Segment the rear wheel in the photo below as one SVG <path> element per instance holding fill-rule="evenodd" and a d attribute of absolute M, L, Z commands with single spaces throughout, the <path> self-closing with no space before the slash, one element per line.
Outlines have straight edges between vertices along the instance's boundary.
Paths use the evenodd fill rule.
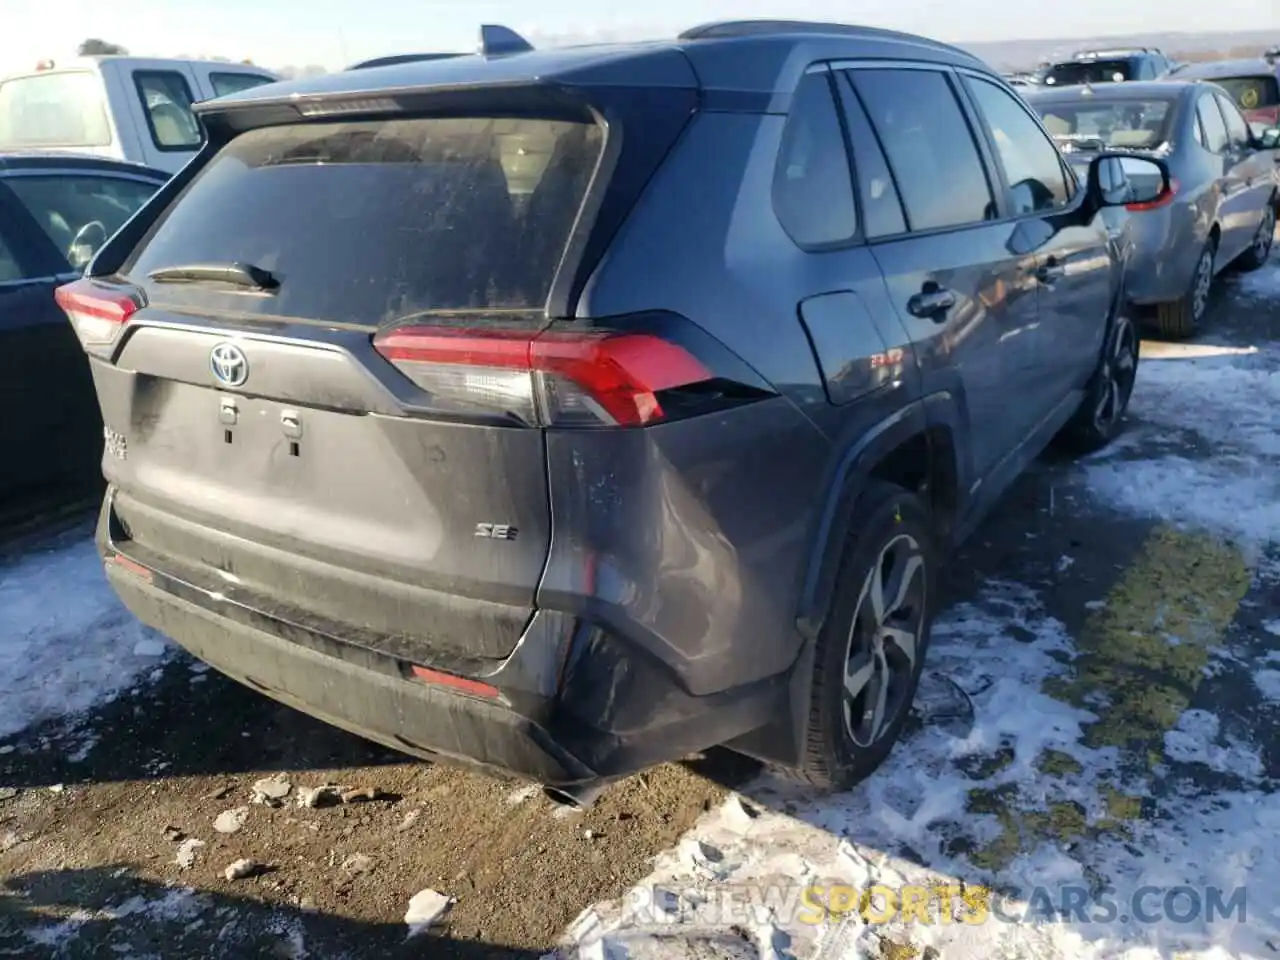
<path fill-rule="evenodd" d="M 1273 203 L 1269 202 L 1264 211 L 1263 219 L 1249 249 L 1236 261 L 1236 265 L 1240 270 L 1249 271 L 1258 269 L 1265 265 L 1270 256 L 1273 244 L 1276 224 L 1276 212 Z"/>
<path fill-rule="evenodd" d="M 1105 446 L 1120 432 L 1135 382 L 1139 355 L 1139 340 L 1135 324 L 1126 316 L 1118 316 L 1113 323 L 1101 357 L 1081 406 L 1063 433 L 1063 440 L 1079 453 L 1091 452 Z"/>
<path fill-rule="evenodd" d="M 890 752 L 911 709 L 926 652 L 932 617 L 936 555 L 929 512 L 919 498 L 901 487 L 873 481 L 857 505 L 858 527 L 847 545 L 838 577 L 834 605 L 816 645 L 804 759 L 800 766 L 786 770 L 790 775 L 822 787 L 846 789 L 876 770 Z"/>
<path fill-rule="evenodd" d="M 1163 336 L 1179 339 L 1190 337 L 1202 322 L 1207 309 L 1210 291 L 1214 275 L 1214 265 L 1216 253 L 1216 242 L 1211 238 L 1203 250 L 1195 268 L 1188 291 L 1179 300 L 1158 304 L 1156 312 L 1156 327 Z"/>

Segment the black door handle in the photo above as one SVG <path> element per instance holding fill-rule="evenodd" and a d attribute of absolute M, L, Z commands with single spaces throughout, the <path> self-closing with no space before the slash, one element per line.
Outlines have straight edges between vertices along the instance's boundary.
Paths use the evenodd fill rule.
<path fill-rule="evenodd" d="M 1050 258 L 1046 263 L 1041 265 L 1036 271 L 1036 279 L 1045 284 L 1051 283 L 1055 280 L 1060 279 L 1065 275 L 1065 267 L 1059 263 L 1054 258 Z"/>
<path fill-rule="evenodd" d="M 913 295 L 908 301 L 907 306 L 910 313 L 916 317 L 932 319 L 936 322 L 944 322 L 946 312 L 956 304 L 956 297 L 953 291 L 943 288 L 932 288 Z"/>

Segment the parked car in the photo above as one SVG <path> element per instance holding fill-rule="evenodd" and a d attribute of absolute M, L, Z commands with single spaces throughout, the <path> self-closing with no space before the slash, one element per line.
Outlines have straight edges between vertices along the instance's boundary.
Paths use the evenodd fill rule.
<path fill-rule="evenodd" d="M 195 155 L 203 140 L 192 110 L 193 103 L 274 82 L 278 76 L 259 67 L 225 62 L 138 58 L 123 56 L 94 56 L 59 64 L 45 61 L 32 72 L 0 79 L 0 151 L 69 151 L 131 161 L 174 173 Z"/>
<path fill-rule="evenodd" d="M 1121 308 L 1122 266 L 1099 211 L 1168 189 L 1160 160 L 1129 161 L 1146 186 L 1129 184 L 1119 158 L 1098 156 L 1080 181 L 1019 95 L 971 54 L 927 39 L 867 28 L 756 20 L 694 28 L 672 42 L 533 50 L 513 35 L 486 53 L 270 86 L 197 106 L 213 143 L 97 255 L 87 277 L 58 293 L 89 355 L 110 441 L 99 543 L 110 581 L 133 612 L 224 672 L 279 700 L 404 752 L 528 776 L 566 802 L 585 802 L 599 783 L 718 743 L 773 762 L 812 782 L 843 787 L 876 767 L 903 727 L 927 650 L 938 563 L 1055 435 L 1095 449 L 1119 432 L 1137 367 L 1137 335 Z"/>
<path fill-rule="evenodd" d="M 1057 87 L 1148 80 L 1153 80 L 1168 73 L 1174 66 L 1159 49 L 1144 47 L 1078 51 L 1071 59 L 1051 64 L 1043 75 L 1042 85 Z"/>
<path fill-rule="evenodd" d="M 1247 270 L 1263 266 L 1271 251 L 1279 195 L 1275 147 L 1280 140 L 1280 129 L 1256 137 L 1225 91 L 1211 84 L 1164 80 L 1160 82 L 1028 91 L 1026 97 L 1070 159 L 1084 166 L 1094 150 L 1124 151 L 1143 156 L 1159 156 L 1168 163 L 1176 189 L 1158 202 L 1132 205 L 1135 216 L 1129 228 L 1137 249 L 1125 287 L 1131 304 L 1154 309 L 1154 324 L 1165 336 L 1188 337 L 1203 321 L 1214 276 L 1230 265 Z"/>
<path fill-rule="evenodd" d="M 168 177 L 162 172 L 122 162 L 60 154 L 48 156 L 0 156 L 0 377 L 7 412 L 0 420 L 0 521 L 7 522 L 34 504 L 55 504 L 101 489 L 102 424 L 88 368 L 76 335 L 53 299 L 55 287 L 78 275 L 96 250 Z"/>
<path fill-rule="evenodd" d="M 1041 81 L 1039 74 L 1035 72 L 1018 71 L 1020 72 L 1005 73 L 1001 75 L 1010 86 L 1019 87 L 1033 87 L 1039 85 Z"/>
<path fill-rule="evenodd" d="M 1255 60 L 1243 59 L 1186 64 L 1178 67 L 1170 77 L 1182 80 L 1203 80 L 1213 82 L 1227 91 L 1258 134 L 1268 128 L 1280 126 L 1280 47 Z"/>

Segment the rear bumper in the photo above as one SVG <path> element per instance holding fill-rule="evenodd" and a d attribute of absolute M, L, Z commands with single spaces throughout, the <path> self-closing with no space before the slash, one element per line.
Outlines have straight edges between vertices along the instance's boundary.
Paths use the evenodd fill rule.
<path fill-rule="evenodd" d="M 1129 226 L 1133 250 L 1126 270 L 1125 285 L 1126 295 L 1131 303 L 1142 307 L 1178 300 L 1188 293 L 1205 241 L 1197 237 L 1195 225 L 1189 210 L 1172 207 L 1132 215 Z"/>
<path fill-rule="evenodd" d="M 98 533 L 108 580 L 127 607 L 143 621 L 223 673 L 279 701 L 350 732 L 420 758 L 474 767 L 492 774 L 512 774 L 552 786 L 578 786 L 613 779 L 734 739 L 772 720 L 784 706 L 786 675 L 708 696 L 691 696 L 667 671 L 621 639 L 554 614 L 537 614 L 513 655 L 497 670 L 475 680 L 491 689 L 491 695 L 477 695 L 409 678 L 403 662 L 284 616 L 239 602 L 233 591 L 211 589 L 172 564 L 109 538 L 109 496 Z"/>

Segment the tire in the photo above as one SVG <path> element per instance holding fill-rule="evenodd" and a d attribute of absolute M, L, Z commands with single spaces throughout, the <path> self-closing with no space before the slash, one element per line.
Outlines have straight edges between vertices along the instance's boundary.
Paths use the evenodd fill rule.
<path fill-rule="evenodd" d="M 846 790 L 873 772 L 889 755 L 909 714 L 923 666 L 932 620 L 938 559 L 929 511 L 919 497 L 893 484 L 872 481 L 855 506 L 859 523 L 845 547 L 837 579 L 832 608 L 819 636 L 814 654 L 810 704 L 801 765 L 783 770 L 787 775 L 818 787 Z M 883 600 L 892 590 L 875 573 L 888 562 L 891 585 L 900 572 L 907 584 L 903 602 L 885 611 Z M 878 680 L 888 674 L 881 722 L 874 724 L 874 707 Z M 851 701 L 846 692 L 846 665 L 858 663 L 857 677 L 863 681 Z M 898 640 L 887 639 L 877 625 L 893 624 Z M 884 618 L 877 619 L 875 599 L 877 584 Z M 906 649 L 909 637 L 915 653 Z"/>
<path fill-rule="evenodd" d="M 1236 260 L 1235 266 L 1242 271 L 1251 271 L 1259 269 L 1267 263 L 1273 246 L 1276 223 L 1276 210 L 1273 201 L 1269 201 L 1264 211 L 1263 221 L 1249 249 Z"/>
<path fill-rule="evenodd" d="M 1062 433 L 1063 442 L 1076 453 L 1089 453 L 1105 447 L 1122 431 L 1125 416 L 1135 383 L 1139 358 L 1139 335 L 1135 324 L 1126 316 L 1120 315 L 1111 324 L 1103 350 L 1080 407 Z"/>
<path fill-rule="evenodd" d="M 1175 339 L 1184 339 L 1192 336 L 1203 320 L 1207 308 L 1209 291 L 1214 277 L 1214 260 L 1216 256 L 1216 241 L 1211 238 L 1202 251 L 1186 293 L 1176 301 L 1158 304 L 1156 309 L 1155 326 L 1162 336 Z"/>

